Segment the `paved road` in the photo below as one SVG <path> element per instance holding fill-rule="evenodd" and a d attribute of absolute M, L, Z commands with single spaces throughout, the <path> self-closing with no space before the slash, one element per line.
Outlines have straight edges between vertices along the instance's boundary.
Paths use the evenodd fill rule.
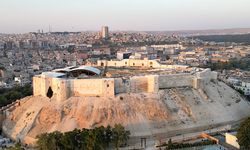
<path fill-rule="evenodd" d="M 146 141 L 147 145 L 146 146 L 146 150 L 158 150 L 155 146 L 156 143 L 159 143 L 159 139 L 161 139 L 161 142 L 166 142 L 171 138 L 172 141 L 175 142 L 180 142 L 193 139 L 198 137 L 201 133 L 211 133 L 224 132 L 232 128 L 230 127 L 235 124 L 239 122 L 228 122 L 230 123 L 226 123 L 219 125 L 215 126 L 217 125 L 203 127 L 197 128 L 188 129 L 184 129 L 176 131 L 173 131 L 165 133 L 157 134 L 152 136 L 136 137 L 132 137 L 129 141 L 130 148 L 141 148 L 141 138 L 145 138 L 147 139 Z M 129 148 L 124 148 L 127 149 Z"/>

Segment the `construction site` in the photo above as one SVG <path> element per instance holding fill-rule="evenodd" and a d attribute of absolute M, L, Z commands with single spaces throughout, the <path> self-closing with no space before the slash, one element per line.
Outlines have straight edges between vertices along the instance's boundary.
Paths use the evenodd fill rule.
<path fill-rule="evenodd" d="M 126 127 L 131 133 L 131 137 L 153 137 L 160 135 L 172 136 L 183 133 L 191 133 L 195 131 L 202 131 L 212 127 L 229 124 L 249 116 L 250 112 L 250 106 L 248 102 L 242 98 L 238 92 L 217 79 L 217 73 L 209 69 L 191 68 L 186 66 L 170 65 L 163 65 L 154 60 L 134 60 L 108 61 L 104 60 L 88 66 L 72 67 L 57 69 L 50 72 L 45 72 L 40 75 L 33 77 L 33 96 L 27 97 L 18 101 L 4 110 L 4 118 L 2 122 L 2 127 L 4 134 L 13 139 L 18 140 L 29 145 L 34 145 L 36 140 L 36 136 L 42 133 L 47 132 L 60 131 L 64 132 L 73 130 L 76 128 L 92 128 L 103 125 L 104 126 L 120 123 Z M 48 97 L 49 88 L 52 92 L 52 95 Z"/>

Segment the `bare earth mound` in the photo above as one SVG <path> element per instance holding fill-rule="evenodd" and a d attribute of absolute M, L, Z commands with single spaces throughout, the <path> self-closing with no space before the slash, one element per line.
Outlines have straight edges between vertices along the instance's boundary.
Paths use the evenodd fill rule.
<path fill-rule="evenodd" d="M 184 129 L 190 129 L 204 127 L 202 126 L 221 124 L 239 120 L 250 115 L 250 105 L 239 96 L 239 94 L 222 82 L 214 81 L 206 85 L 203 90 L 196 90 L 189 87 L 167 89 L 161 90 L 156 94 L 140 93 L 142 94 L 122 94 L 118 95 L 114 98 L 88 97 L 73 97 L 61 103 L 49 99 L 44 97 L 25 97 L 20 105 L 7 112 L 7 117 L 3 123 L 3 132 L 13 139 L 20 140 L 28 144 L 35 143 L 35 137 L 40 134 L 46 132 L 52 132 L 56 130 L 64 132 L 72 130 L 76 128 L 91 128 L 103 125 L 113 125 L 117 123 L 121 123 L 131 132 L 132 136 L 140 136 L 151 135 L 159 133 L 169 133 Z"/>

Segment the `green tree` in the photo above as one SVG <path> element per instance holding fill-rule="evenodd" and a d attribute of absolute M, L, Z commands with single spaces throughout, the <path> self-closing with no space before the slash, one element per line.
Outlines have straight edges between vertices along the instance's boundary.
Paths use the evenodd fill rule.
<path fill-rule="evenodd" d="M 63 135 L 63 134 L 57 131 L 50 133 L 45 133 L 38 136 L 37 146 L 39 150 L 56 150 L 60 149 L 60 146 L 62 149 L 61 139 Z"/>
<path fill-rule="evenodd" d="M 86 150 L 95 150 L 96 138 L 96 134 L 93 130 L 89 130 L 89 132 L 88 136 L 86 140 Z"/>
<path fill-rule="evenodd" d="M 112 138 L 113 134 L 111 126 L 108 125 L 105 129 L 105 132 L 104 139 L 106 147 L 110 147 L 109 146 L 112 141 Z"/>
<path fill-rule="evenodd" d="M 107 128 L 103 127 L 103 126 L 92 129 L 81 129 L 83 130 L 76 129 L 72 131 L 61 133 L 57 131 L 50 133 L 45 133 L 38 136 L 37 137 L 37 149 L 42 150 L 104 150 L 109 147 L 109 143 L 113 142 L 115 143 L 117 150 L 122 144 L 126 144 L 127 141 L 130 133 L 124 129 L 124 127 L 119 124 L 112 128 L 109 125 Z"/>
<path fill-rule="evenodd" d="M 25 85 L 22 89 L 22 91 L 21 91 L 24 97 L 25 96 L 29 96 L 33 94 L 33 90 L 31 86 L 29 85 Z"/>
<path fill-rule="evenodd" d="M 64 150 L 72 150 L 76 149 L 77 146 L 78 148 L 78 144 L 76 138 L 79 131 L 80 130 L 75 129 L 75 130 L 68 132 L 64 133 L 62 137 L 61 138 L 61 144 Z"/>
<path fill-rule="evenodd" d="M 102 150 L 106 149 L 107 145 L 106 144 L 106 140 L 105 142 L 106 136 L 105 138 L 106 132 L 105 134 L 106 130 L 103 126 L 99 127 L 98 127 L 94 129 L 94 130 L 96 134 L 96 146 L 95 148 Z"/>
<path fill-rule="evenodd" d="M 169 150 L 173 149 L 173 144 L 171 139 L 168 140 L 167 148 L 165 149 Z"/>
<path fill-rule="evenodd" d="M 0 96 L 0 105 L 1 107 L 7 104 L 7 100 L 5 96 L 1 95 Z"/>
<path fill-rule="evenodd" d="M 61 148 L 62 147 L 63 147 L 61 143 L 61 139 L 63 136 L 63 134 L 58 131 L 54 131 L 56 132 L 53 132 L 49 134 L 50 138 L 50 142 L 51 146 L 53 149 L 50 150 L 57 150 Z"/>
<path fill-rule="evenodd" d="M 79 149 L 86 149 L 87 145 L 87 142 L 86 142 L 89 135 L 89 130 L 87 129 L 82 129 L 80 133 L 81 134 L 77 136 L 78 143 Z"/>
<path fill-rule="evenodd" d="M 113 135 L 113 141 L 117 150 L 119 150 L 119 148 L 122 144 L 126 144 L 128 139 L 129 139 L 130 132 L 125 130 L 125 128 L 120 124 L 116 124 L 113 129 L 112 131 Z"/>
<path fill-rule="evenodd" d="M 20 92 L 16 91 L 11 91 L 10 93 L 10 97 L 9 98 L 14 101 L 15 100 L 22 98 L 22 94 Z"/>
<path fill-rule="evenodd" d="M 250 117 L 248 118 L 244 121 L 241 123 L 236 136 L 237 136 L 238 142 L 241 147 L 241 148 L 246 149 L 250 149 Z"/>
<path fill-rule="evenodd" d="M 49 148 L 50 148 L 48 143 L 50 142 L 49 139 L 49 134 L 48 133 L 44 133 L 38 136 L 37 137 L 38 141 L 37 139 L 37 148 L 40 150 L 49 150 Z"/>
<path fill-rule="evenodd" d="M 15 145 L 8 148 L 6 149 L 9 150 L 24 150 L 26 149 L 22 148 L 20 143 L 16 143 Z"/>

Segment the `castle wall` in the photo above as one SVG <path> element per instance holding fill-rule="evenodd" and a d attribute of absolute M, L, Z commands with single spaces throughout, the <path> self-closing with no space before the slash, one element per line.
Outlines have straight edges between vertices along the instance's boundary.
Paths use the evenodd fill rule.
<path fill-rule="evenodd" d="M 148 76 L 135 76 L 128 78 L 115 78 L 115 94 L 124 93 L 134 93 L 147 92 L 152 93 L 157 92 L 159 88 L 158 81 L 158 75 L 150 75 Z"/>
<path fill-rule="evenodd" d="M 147 77 L 143 76 L 134 76 L 130 78 L 130 92 L 133 93 L 147 92 L 148 90 L 148 81 Z"/>
<path fill-rule="evenodd" d="M 204 69 L 203 71 L 199 72 L 196 73 L 196 77 L 200 79 L 205 80 L 217 79 L 217 72 L 211 71 L 211 69 L 207 68 L 209 69 Z"/>
<path fill-rule="evenodd" d="M 71 81 L 67 83 L 67 87 L 71 96 L 105 96 L 114 96 L 114 79 L 112 78 L 103 78 L 101 79 L 75 79 L 69 80 Z"/>
<path fill-rule="evenodd" d="M 34 76 L 33 79 L 33 95 L 36 96 L 41 95 L 41 82 L 42 82 L 40 77 L 36 76 Z"/>
<path fill-rule="evenodd" d="M 115 87 L 115 82 L 113 78 L 106 78 L 102 80 L 103 82 L 102 87 L 103 91 L 102 96 L 107 97 L 113 97 L 115 94 L 115 89 L 114 91 Z"/>
<path fill-rule="evenodd" d="M 178 87 L 182 87 L 186 86 L 193 87 L 193 82 L 194 76 L 190 74 L 176 74 L 174 75 L 160 75 L 159 78 L 159 87 L 160 89 L 169 88 Z"/>
<path fill-rule="evenodd" d="M 192 87 L 196 89 L 203 89 L 203 88 L 207 82 L 211 82 L 212 79 L 217 79 L 217 72 L 212 72 L 209 68 L 195 74 L 182 74 L 160 75 L 156 75 L 136 76 L 120 78 L 110 78 L 76 79 L 66 79 L 46 77 L 41 75 L 33 77 L 33 91 L 35 96 L 41 95 L 46 97 L 49 87 L 52 87 L 53 95 L 52 99 L 56 99 L 58 101 L 62 101 L 67 99 L 72 96 L 94 96 L 111 97 L 121 93 L 157 93 L 160 89 L 180 87 L 186 87 L 184 86 Z"/>
<path fill-rule="evenodd" d="M 52 98 L 54 98 L 58 100 L 67 99 L 69 96 L 70 98 L 69 90 L 67 85 L 68 81 L 64 79 L 57 78 L 53 78 L 42 76 L 34 76 L 33 79 L 33 94 L 34 96 L 38 96 L 40 95 L 46 97 L 47 97 L 47 93 L 50 86 L 52 88 L 53 94 Z"/>
<path fill-rule="evenodd" d="M 159 76 L 157 75 L 149 75 L 151 76 L 147 76 L 148 80 L 148 91 L 146 92 L 153 93 L 157 93 L 159 90 Z"/>
<path fill-rule="evenodd" d="M 53 78 L 40 76 L 37 76 L 33 77 L 33 86 L 34 96 L 38 96 L 40 95 L 46 97 L 47 97 L 47 92 L 50 86 L 53 92 L 53 95 L 52 99 L 56 99 L 58 101 L 62 101 L 67 99 L 72 96 L 113 96 L 115 95 L 114 90 L 114 80 L 113 78 L 93 79 L 73 79 L 65 80 L 67 79 Z"/>
<path fill-rule="evenodd" d="M 204 87 L 204 85 L 205 87 L 207 83 L 211 82 L 211 80 L 217 80 L 217 72 L 211 71 L 211 69 L 204 69 L 203 71 L 199 72 L 196 73 L 196 77 L 195 75 L 197 81 L 194 82 L 197 82 L 195 87 L 196 89 L 200 88 L 203 89 Z"/>
<path fill-rule="evenodd" d="M 67 99 L 72 96 L 70 90 L 71 92 L 71 88 L 69 87 L 70 81 L 66 80 L 57 80 L 58 82 L 57 81 L 57 85 L 56 89 L 57 88 L 56 94 L 57 98 L 56 96 L 57 101 L 62 101 Z M 52 89 L 53 91 L 53 88 Z"/>
<path fill-rule="evenodd" d="M 160 64 L 158 61 L 154 60 L 147 60 L 129 59 L 124 59 L 120 61 L 113 60 L 109 61 L 105 60 L 100 60 L 97 62 L 97 66 L 101 66 L 118 67 L 141 67 L 150 68 L 167 69 L 174 69 L 178 70 L 187 71 L 189 69 L 188 66 L 180 65 L 168 65 Z"/>
<path fill-rule="evenodd" d="M 102 86 L 103 82 L 102 79 L 72 79 L 68 85 L 69 88 L 70 86 L 70 92 L 72 96 L 93 96 L 102 95 L 103 91 Z"/>
<path fill-rule="evenodd" d="M 129 93 L 129 89 L 128 91 L 130 84 L 129 78 L 115 78 L 114 81 L 115 82 L 114 87 L 115 87 L 114 90 L 115 94 L 124 93 Z"/>
<path fill-rule="evenodd" d="M 102 66 L 119 67 L 146 67 L 157 68 L 161 68 L 162 65 L 158 62 L 155 60 L 145 60 L 129 59 L 125 59 L 120 61 L 115 61 L 99 60 L 97 63 L 98 66 Z"/>

